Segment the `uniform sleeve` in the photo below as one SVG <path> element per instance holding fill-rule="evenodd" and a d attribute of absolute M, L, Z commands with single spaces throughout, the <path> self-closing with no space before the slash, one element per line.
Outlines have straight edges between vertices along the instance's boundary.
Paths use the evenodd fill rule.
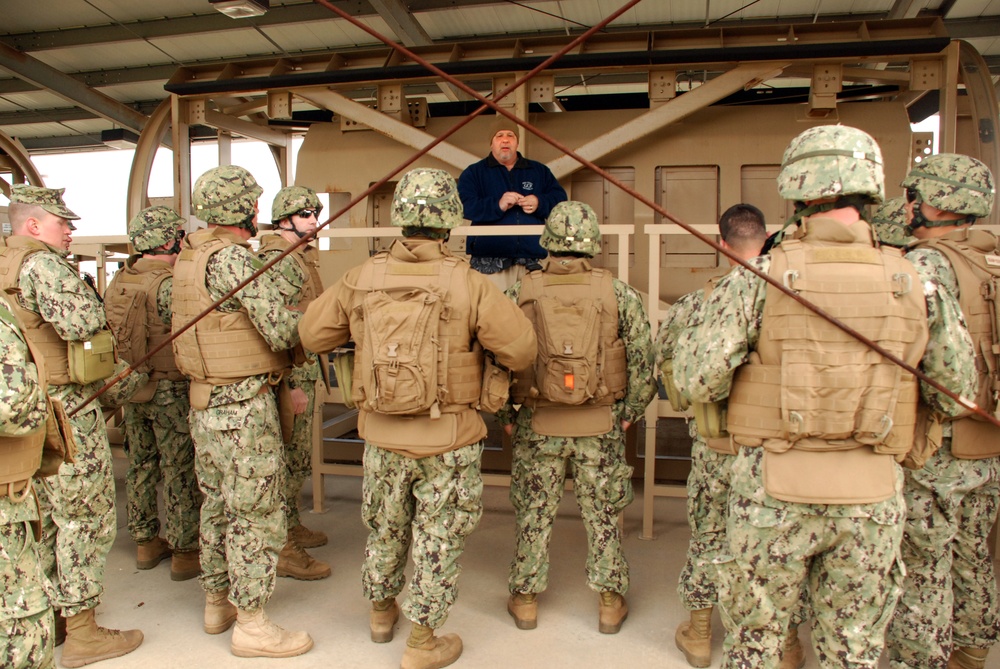
<path fill-rule="evenodd" d="M 158 314 L 160 318 L 168 328 L 172 325 L 172 277 L 168 277 L 161 282 L 159 288 L 157 295 L 156 302 Z"/>
<path fill-rule="evenodd" d="M 94 290 L 84 282 L 73 268 L 55 254 L 42 252 L 33 254 L 24 262 L 19 278 L 19 284 L 23 296 L 22 305 L 39 314 L 46 322 L 50 323 L 64 341 L 88 341 L 107 324 L 103 305 Z"/>
<path fill-rule="evenodd" d="M 20 436 L 34 431 L 44 424 L 46 414 L 44 389 L 39 385 L 36 366 L 29 359 L 27 346 L 9 323 L 0 320 L 0 393 L 0 436 Z"/>
<path fill-rule="evenodd" d="M 349 314 L 349 306 L 352 296 L 352 292 L 345 283 L 355 283 L 358 272 L 356 268 L 347 273 L 343 278 L 327 289 L 309 305 L 299 324 L 299 330 L 303 346 L 306 350 L 319 354 L 324 354 L 347 343 L 351 337 Z"/>
<path fill-rule="evenodd" d="M 508 397 L 507 402 L 496 414 L 499 424 L 503 426 L 513 423 L 516 417 L 516 412 L 514 409 L 513 397 Z M 518 280 L 503 293 L 515 304 L 518 303 L 522 282 Z"/>
<path fill-rule="evenodd" d="M 494 354 L 497 362 L 511 370 L 518 371 L 524 369 L 534 362 L 537 352 L 537 343 L 533 326 L 518 306 L 487 279 L 476 271 L 470 270 L 468 274 L 470 296 L 472 297 L 475 336 L 483 347 Z"/>
<path fill-rule="evenodd" d="M 308 278 L 294 259 L 288 255 L 269 269 L 265 274 L 284 299 L 285 304 L 291 306 L 297 306 L 301 299 L 302 290 Z M 258 254 L 259 258 L 265 264 L 278 255 L 283 251 L 276 249 Z"/>
<path fill-rule="evenodd" d="M 648 318 L 638 293 L 628 285 L 618 280 L 614 280 L 614 286 L 619 312 L 619 335 L 625 344 L 628 375 L 626 393 L 622 403 L 621 419 L 634 423 L 645 411 L 657 391 L 651 335 Z"/>
<path fill-rule="evenodd" d="M 287 350 L 299 342 L 297 325 L 302 313 L 285 308 L 283 297 L 264 274 L 258 277 L 236 293 L 234 297 L 220 306 L 223 311 L 235 311 L 241 306 L 247 310 L 250 320 L 273 351 Z M 207 279 L 206 283 L 213 298 L 218 299 L 234 287 L 248 278 L 264 265 L 242 246 L 232 245 L 224 248 L 211 257 L 206 269 Z"/>
<path fill-rule="evenodd" d="M 541 182 L 541 187 L 534 192 L 538 198 L 539 202 L 538 211 L 534 214 L 544 222 L 553 208 L 559 203 L 567 200 L 567 195 L 565 191 L 548 167 L 543 164 L 539 163 L 539 170 L 542 175 Z"/>
<path fill-rule="evenodd" d="M 498 203 L 503 191 L 496 192 L 487 182 L 485 170 L 478 161 L 462 172 L 457 182 L 459 193 L 463 206 L 465 218 L 475 223 L 490 223 L 500 220 L 503 216 L 504 212 L 500 210 Z"/>
<path fill-rule="evenodd" d="M 756 348 L 759 336 L 767 283 L 742 266 L 736 268 L 720 280 L 711 294 L 692 315 L 690 325 L 681 332 L 674 350 L 674 380 L 679 390 L 694 402 L 715 402 L 728 397 L 736 369 L 747 361 L 750 352 Z M 765 256 L 749 261 L 765 273 L 770 266 L 770 258 Z"/>
<path fill-rule="evenodd" d="M 927 376 L 959 396 L 967 398 L 975 398 L 978 390 L 978 378 L 976 373 L 974 347 L 963 318 L 958 300 L 958 281 L 953 269 L 944 255 L 932 249 L 917 249 L 905 255 L 914 265 L 922 285 L 927 305 L 929 333 L 929 339 L 920 367 Z M 934 410 L 950 416 L 962 413 L 966 408 L 925 383 L 921 382 L 921 397 Z"/>
<path fill-rule="evenodd" d="M 681 297 L 669 308 L 660 324 L 655 344 L 655 364 L 658 369 L 665 360 L 672 359 L 677 341 L 681 333 L 691 320 L 693 313 L 699 306 L 703 298 L 703 290 L 699 290 Z"/>

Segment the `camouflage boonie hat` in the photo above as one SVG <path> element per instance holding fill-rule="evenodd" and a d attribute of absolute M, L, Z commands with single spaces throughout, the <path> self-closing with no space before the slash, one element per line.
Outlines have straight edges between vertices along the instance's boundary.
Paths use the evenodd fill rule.
<path fill-rule="evenodd" d="M 281 220 L 298 212 L 303 209 L 315 209 L 318 216 L 323 206 L 315 191 L 309 188 L 300 186 L 290 186 L 280 190 L 272 202 L 271 222 L 276 225 Z"/>
<path fill-rule="evenodd" d="M 965 155 L 944 153 L 931 156 L 912 169 L 902 183 L 902 187 L 915 189 L 919 193 L 921 200 L 943 211 L 981 218 L 989 216 L 992 210 L 995 194 L 993 175 L 987 166 L 979 160 Z"/>
<path fill-rule="evenodd" d="M 851 195 L 864 195 L 873 203 L 880 203 L 884 198 L 884 177 L 882 156 L 879 146 L 870 135 L 853 127 L 837 125 L 812 127 L 796 136 L 785 150 L 777 182 L 782 199 L 802 202 Z"/>
<path fill-rule="evenodd" d="M 69 222 L 69 228 L 74 231 L 76 228 L 71 221 L 81 218 L 67 208 L 62 198 L 65 188 L 48 188 L 23 184 L 14 184 L 11 189 L 10 202 L 39 206 L 47 212 L 65 219 Z"/>
<path fill-rule="evenodd" d="M 229 165 L 209 169 L 196 180 L 192 194 L 192 204 L 196 217 L 209 224 L 225 226 L 246 226 L 248 221 L 254 216 L 256 204 L 263 190 L 247 170 L 239 166 Z"/>
<path fill-rule="evenodd" d="M 551 252 L 566 252 L 579 253 L 592 257 L 598 254 L 601 248 L 601 236 L 597 215 L 589 205 L 575 201 L 564 201 L 555 206 L 546 220 L 545 227 L 539 242 L 542 247 Z"/>
<path fill-rule="evenodd" d="M 905 246 L 915 239 L 906 233 L 905 229 L 907 221 L 906 205 L 907 203 L 905 197 L 901 196 L 887 200 L 876 208 L 872 214 L 870 223 L 879 240 L 883 244 L 900 248 Z"/>
<path fill-rule="evenodd" d="M 184 221 L 178 214 L 168 207 L 164 206 L 154 206 L 145 209 L 130 220 L 127 231 L 130 241 L 137 252 L 143 252 L 160 247 L 177 239 L 179 230 Z"/>
<path fill-rule="evenodd" d="M 458 194 L 457 184 L 451 174 L 443 170 L 427 168 L 416 168 L 406 173 L 398 183 L 395 190 L 390 218 L 391 225 L 398 227 L 423 227 L 449 230 L 463 223 L 463 206 Z"/>

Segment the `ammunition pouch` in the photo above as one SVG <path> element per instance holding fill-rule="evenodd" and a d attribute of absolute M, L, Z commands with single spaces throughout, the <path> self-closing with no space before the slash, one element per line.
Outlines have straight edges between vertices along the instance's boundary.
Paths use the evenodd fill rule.
<path fill-rule="evenodd" d="M 491 356 L 485 356 L 483 372 L 482 386 L 478 409 L 488 413 L 496 413 L 506 404 L 509 398 L 511 379 L 510 372 L 497 364 Z"/>
<path fill-rule="evenodd" d="M 931 457 L 940 449 L 943 441 L 943 425 L 939 417 L 930 411 L 925 405 L 921 404 L 918 408 L 913 444 L 910 450 L 901 461 L 901 465 L 910 469 L 921 469 L 927 461 Z"/>
<path fill-rule="evenodd" d="M 356 405 L 353 395 L 354 382 L 353 384 L 355 352 L 354 348 L 339 348 L 332 351 L 333 358 L 334 374 L 337 385 L 340 389 L 345 407 L 353 409 Z M 322 364 L 327 364 L 324 360 Z"/>
<path fill-rule="evenodd" d="M 88 341 L 71 341 L 67 343 L 68 349 L 68 355 L 69 377 L 71 382 L 81 385 L 85 385 L 108 378 L 114 374 L 117 357 L 114 337 L 110 330 L 101 330 Z"/>

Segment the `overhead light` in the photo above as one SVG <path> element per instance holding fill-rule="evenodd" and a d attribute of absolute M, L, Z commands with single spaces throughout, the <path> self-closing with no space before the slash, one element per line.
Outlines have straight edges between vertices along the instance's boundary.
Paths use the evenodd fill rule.
<path fill-rule="evenodd" d="M 139 136 L 132 131 L 122 128 L 113 128 L 101 131 L 101 139 L 102 143 L 109 147 L 119 149 L 135 149 Z"/>
<path fill-rule="evenodd" d="M 210 4 L 216 9 L 227 16 L 234 19 L 245 18 L 260 16 L 266 13 L 269 8 L 269 0 L 209 0 Z"/>

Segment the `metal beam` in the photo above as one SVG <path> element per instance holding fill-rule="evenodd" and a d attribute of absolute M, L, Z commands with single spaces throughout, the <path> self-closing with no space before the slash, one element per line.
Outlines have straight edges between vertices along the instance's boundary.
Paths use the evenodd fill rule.
<path fill-rule="evenodd" d="M 423 46 L 431 44 L 432 40 L 428 34 L 400 0 L 367 0 L 382 19 L 386 22 L 404 46 Z"/>
<path fill-rule="evenodd" d="M 755 83 L 776 77 L 789 63 L 764 62 L 740 65 L 696 88 L 671 100 L 633 120 L 624 124 L 576 149 L 577 154 L 593 162 L 612 152 L 621 148 L 708 106 L 722 98 L 746 87 L 752 87 Z M 550 162 L 548 166 L 557 179 L 562 179 L 582 167 L 572 156 L 563 156 Z"/>
<path fill-rule="evenodd" d="M 215 128 L 228 131 L 234 134 L 258 140 L 276 146 L 288 146 L 288 135 L 282 132 L 209 109 L 205 109 L 205 124 Z"/>
<path fill-rule="evenodd" d="M 43 87 L 77 105 L 124 127 L 139 133 L 145 125 L 147 117 L 138 111 L 86 86 L 75 79 L 51 67 L 32 57 L 4 44 L 0 44 L 0 67 L 6 69 L 16 76 Z"/>
<path fill-rule="evenodd" d="M 416 149 L 422 149 L 437 138 L 423 131 L 391 118 L 384 114 L 327 89 L 317 88 L 293 91 L 296 96 L 311 103 L 320 108 L 324 108 L 368 126 L 377 132 L 395 141 Z M 481 158 L 446 142 L 442 142 L 429 151 L 429 155 L 439 159 L 461 170 Z"/>

